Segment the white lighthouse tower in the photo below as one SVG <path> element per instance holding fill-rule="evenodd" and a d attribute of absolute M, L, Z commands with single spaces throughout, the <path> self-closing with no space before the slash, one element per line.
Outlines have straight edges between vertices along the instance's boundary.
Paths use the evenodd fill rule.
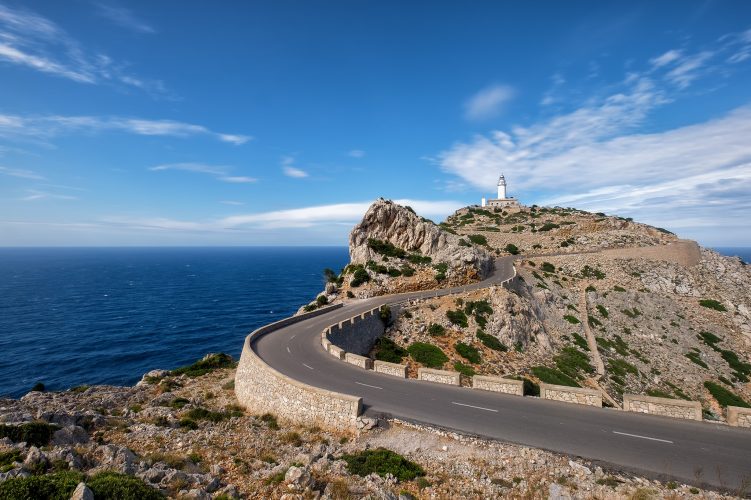
<path fill-rule="evenodd" d="M 498 179 L 497 188 L 497 199 L 488 199 L 482 198 L 481 203 L 481 207 L 488 207 L 509 208 L 517 210 L 520 209 L 520 203 L 516 198 L 507 196 L 507 186 L 505 177 L 502 173 Z"/>
<path fill-rule="evenodd" d="M 505 178 L 503 174 L 501 174 L 498 181 L 497 187 L 498 191 L 498 195 L 497 199 L 502 200 L 507 199 L 506 192 L 506 182 Z"/>

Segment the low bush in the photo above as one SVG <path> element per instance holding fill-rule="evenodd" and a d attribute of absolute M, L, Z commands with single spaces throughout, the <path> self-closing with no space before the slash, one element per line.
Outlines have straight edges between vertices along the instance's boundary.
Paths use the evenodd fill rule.
<path fill-rule="evenodd" d="M 624 292 L 628 291 L 624 288 L 620 286 L 616 285 L 617 286 L 614 286 L 613 290 L 617 292 Z"/>
<path fill-rule="evenodd" d="M 411 254 L 406 258 L 410 263 L 418 265 L 430 264 L 432 262 L 432 258 L 428 256 L 423 256 L 419 254 Z"/>
<path fill-rule="evenodd" d="M 546 223 L 537 230 L 539 231 L 548 231 L 561 227 L 557 224 L 548 222 L 549 223 Z"/>
<path fill-rule="evenodd" d="M 83 480 L 83 476 L 80 472 L 62 471 L 57 473 L 42 475 L 38 475 L 26 477 L 18 477 L 10 478 L 0 483 L 0 498 L 7 499 L 37 499 L 66 500 L 70 498 L 78 483 Z"/>
<path fill-rule="evenodd" d="M 572 333 L 572 335 L 574 339 L 574 344 L 576 345 L 580 348 L 585 351 L 590 351 L 588 344 L 586 339 L 580 335 L 576 333 Z"/>
<path fill-rule="evenodd" d="M 428 333 L 432 336 L 440 336 L 444 335 L 446 331 L 445 329 L 442 325 L 434 323 L 431 323 L 428 328 Z"/>
<path fill-rule="evenodd" d="M 625 309 L 621 311 L 622 313 L 632 319 L 637 317 L 637 316 L 641 315 L 641 312 L 635 307 L 632 309 Z"/>
<path fill-rule="evenodd" d="M 575 380 L 559 370 L 555 368 L 551 368 L 544 366 L 536 366 L 531 368 L 531 372 L 544 383 L 567 386 L 574 387 L 580 387 L 578 383 Z"/>
<path fill-rule="evenodd" d="M 589 265 L 585 265 L 581 271 L 581 275 L 586 278 L 594 277 L 598 280 L 604 279 L 606 275 L 604 272 L 599 269 L 590 267 Z"/>
<path fill-rule="evenodd" d="M 673 395 L 658 389 L 648 389 L 646 392 L 647 395 L 653 397 L 665 398 L 670 399 L 676 399 Z"/>
<path fill-rule="evenodd" d="M 637 368 L 633 365 L 626 361 L 622 359 L 612 359 L 608 361 L 608 370 L 613 374 L 624 378 L 627 374 L 637 375 L 639 372 Z"/>
<path fill-rule="evenodd" d="M 316 304 L 320 307 L 324 305 L 328 304 L 328 298 L 324 295 L 319 295 L 316 299 Z"/>
<path fill-rule="evenodd" d="M 440 263 L 433 266 L 436 271 L 435 277 L 436 281 L 440 282 L 444 280 L 446 278 L 446 274 L 448 270 L 448 264 L 446 263 Z"/>
<path fill-rule="evenodd" d="M 487 245 L 487 239 L 484 235 L 474 234 L 472 235 L 468 235 L 468 238 L 472 243 L 480 245 Z"/>
<path fill-rule="evenodd" d="M 382 305 L 379 310 L 379 317 L 385 326 L 389 326 L 391 323 L 391 310 L 389 306 L 387 305 Z"/>
<path fill-rule="evenodd" d="M 706 381 L 704 384 L 705 388 L 710 392 L 720 405 L 724 407 L 729 406 L 733 406 L 751 408 L 751 405 L 744 400 L 739 396 L 733 392 L 711 381 Z"/>
<path fill-rule="evenodd" d="M 10 425 L 0 424 L 0 438 L 8 438 L 14 442 L 25 442 L 29 445 L 40 447 L 47 445 L 55 432 L 60 429 L 59 427 L 42 421 L 26 422 L 19 425 Z"/>
<path fill-rule="evenodd" d="M 510 243 L 505 246 L 504 250 L 507 252 L 512 255 L 518 255 L 520 252 L 517 246 L 513 244 Z"/>
<path fill-rule="evenodd" d="M 388 257 L 403 258 L 406 256 L 406 252 L 402 249 L 397 247 L 389 242 L 376 239 L 370 238 L 367 243 L 368 247 L 375 252 Z"/>
<path fill-rule="evenodd" d="M 686 359 L 687 358 L 696 364 L 706 369 L 708 369 L 708 365 L 700 358 L 700 353 L 699 353 L 695 351 L 691 351 L 691 352 L 685 354 Z"/>
<path fill-rule="evenodd" d="M 211 372 L 217 369 L 232 368 L 236 365 L 233 359 L 230 355 L 223 353 L 217 353 L 208 355 L 202 359 L 190 365 L 178 368 L 170 372 L 171 376 L 184 374 L 191 378 L 201 376 Z"/>
<path fill-rule="evenodd" d="M 608 318 L 609 314 L 609 313 L 605 307 L 603 306 L 598 304 L 596 307 L 596 308 L 602 317 L 603 316 L 604 318 Z"/>
<path fill-rule="evenodd" d="M 138 478 L 119 473 L 107 471 L 94 474 L 87 482 L 97 500 L 154 500 L 166 498 L 162 493 L 146 484 Z"/>
<path fill-rule="evenodd" d="M 454 370 L 465 376 L 472 376 L 476 374 L 476 372 L 474 368 L 461 362 L 455 362 L 453 365 Z"/>
<path fill-rule="evenodd" d="M 270 413 L 266 413 L 260 416 L 261 421 L 266 423 L 269 429 L 274 430 L 278 430 L 279 428 L 278 422 L 276 416 Z"/>
<path fill-rule="evenodd" d="M 560 353 L 553 358 L 557 368 L 564 373 L 573 379 L 579 379 L 581 371 L 588 373 L 594 372 L 594 368 L 589 361 L 589 356 L 576 348 L 570 346 L 562 349 Z"/>
<path fill-rule="evenodd" d="M 449 310 L 445 312 L 447 317 L 451 323 L 464 328 L 468 327 L 468 319 L 464 311 L 460 310 Z"/>
<path fill-rule="evenodd" d="M 370 281 L 370 276 L 366 270 L 362 267 L 358 267 L 358 268 L 354 270 L 353 277 L 350 282 L 350 286 L 355 288 L 361 286 L 361 285 Z"/>
<path fill-rule="evenodd" d="M 401 363 L 403 359 L 408 353 L 405 349 L 398 345 L 392 340 L 386 337 L 380 337 L 376 342 L 375 346 L 376 350 L 375 357 L 377 360 L 394 363 Z"/>
<path fill-rule="evenodd" d="M 699 304 L 704 307 L 723 312 L 727 311 L 724 305 L 718 301 L 713 299 L 703 299 L 699 300 Z"/>
<path fill-rule="evenodd" d="M 551 273 L 555 273 L 556 269 L 555 266 L 551 263 L 547 262 L 543 262 L 540 267 L 541 270 L 545 272 Z"/>
<path fill-rule="evenodd" d="M 479 350 L 473 346 L 466 344 L 462 342 L 457 342 L 454 347 L 458 354 L 472 363 L 477 364 L 481 363 L 481 356 Z"/>
<path fill-rule="evenodd" d="M 564 319 L 570 323 L 573 324 L 579 324 L 580 322 L 581 321 L 577 318 L 571 315 L 564 315 Z"/>
<path fill-rule="evenodd" d="M 431 344 L 420 342 L 415 342 L 409 346 L 407 350 L 412 358 L 417 362 L 422 364 L 430 368 L 441 368 L 448 358 L 440 348 Z"/>
<path fill-rule="evenodd" d="M 494 336 L 490 335 L 486 333 L 480 329 L 478 329 L 476 335 L 482 344 L 489 348 L 497 351 L 506 352 L 508 351 L 508 347 L 502 343 L 499 339 Z"/>
<path fill-rule="evenodd" d="M 365 477 L 370 474 L 375 473 L 383 477 L 389 474 L 393 475 L 398 481 L 409 481 L 421 476 L 425 476 L 425 471 L 417 464 L 390 450 L 383 448 L 378 448 L 374 449 L 364 450 L 354 454 L 345 454 L 340 457 L 347 463 L 347 468 L 350 473 Z"/>

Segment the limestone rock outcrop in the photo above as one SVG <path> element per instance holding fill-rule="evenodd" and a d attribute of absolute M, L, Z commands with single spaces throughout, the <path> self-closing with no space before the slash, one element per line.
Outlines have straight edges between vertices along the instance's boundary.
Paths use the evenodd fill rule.
<path fill-rule="evenodd" d="M 389 200 L 379 199 L 371 205 L 360 223 L 355 226 L 350 234 L 349 243 L 350 259 L 353 264 L 363 264 L 372 260 L 379 261 L 380 255 L 367 245 L 370 238 L 388 242 L 408 252 L 415 252 L 431 258 L 433 263 L 446 262 L 451 269 L 460 269 L 473 268 L 480 278 L 486 278 L 493 270 L 493 257 L 486 251 L 476 246 L 462 246 L 459 241 L 460 237 L 445 231 L 435 224 L 416 215 L 410 208 L 401 206 Z"/>

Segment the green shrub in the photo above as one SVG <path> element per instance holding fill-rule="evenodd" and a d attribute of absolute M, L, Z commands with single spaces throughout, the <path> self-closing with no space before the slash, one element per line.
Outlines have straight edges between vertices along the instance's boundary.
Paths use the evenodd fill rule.
<path fill-rule="evenodd" d="M 395 246 L 389 242 L 371 238 L 369 238 L 367 246 L 375 252 L 388 257 L 403 258 L 406 256 L 406 252 L 402 249 Z"/>
<path fill-rule="evenodd" d="M 541 231 L 548 231 L 561 227 L 557 224 L 548 222 L 549 223 L 546 223 L 537 230 Z"/>
<path fill-rule="evenodd" d="M 66 471 L 62 471 L 44 475 L 38 475 L 22 478 L 20 477 L 10 478 L 0 483 L 0 498 L 5 499 L 15 499 L 24 500 L 28 499 L 69 500 L 78 483 L 83 480 L 83 476 L 80 472 Z"/>
<path fill-rule="evenodd" d="M 401 267 L 400 271 L 403 276 L 408 277 L 414 276 L 415 272 L 416 272 L 414 268 L 408 265 L 405 264 Z"/>
<path fill-rule="evenodd" d="M 37 382 L 30 390 L 30 392 L 43 392 L 46 390 L 45 385 L 41 382 Z"/>
<path fill-rule="evenodd" d="M 518 255 L 520 252 L 517 246 L 513 244 L 510 243 L 505 246 L 505 251 L 512 255 Z"/>
<path fill-rule="evenodd" d="M 474 234 L 472 235 L 468 235 L 468 238 L 472 243 L 480 245 L 487 245 L 487 239 L 484 235 Z"/>
<path fill-rule="evenodd" d="M 464 247 L 469 247 L 472 245 L 464 239 L 462 238 L 461 237 L 458 241 L 458 245 Z"/>
<path fill-rule="evenodd" d="M 0 438 L 8 437 L 12 442 L 25 442 L 29 445 L 40 447 L 47 445 L 55 432 L 60 429 L 59 427 L 42 421 L 26 422 L 19 425 L 10 425 L 0 424 Z"/>
<path fill-rule="evenodd" d="M 484 332 L 480 329 L 478 329 L 476 334 L 481 343 L 487 347 L 494 350 L 504 352 L 508 352 L 508 347 L 505 345 L 497 338 Z"/>
<path fill-rule="evenodd" d="M 734 375 L 742 382 L 748 382 L 751 374 L 751 364 L 743 362 L 740 360 L 735 352 L 728 350 L 721 349 L 718 351 L 723 358 L 734 371 Z"/>
<path fill-rule="evenodd" d="M 466 328 L 468 325 L 468 319 L 465 313 L 461 310 L 446 310 L 446 315 L 450 322 L 461 327 Z"/>
<path fill-rule="evenodd" d="M 391 322 L 391 310 L 389 306 L 387 305 L 382 305 L 379 310 L 379 317 L 385 326 L 388 326 Z"/>
<path fill-rule="evenodd" d="M 622 359 L 612 359 L 608 361 L 608 370 L 612 373 L 620 377 L 624 377 L 628 374 L 637 375 L 639 372 L 637 368 L 633 365 L 626 361 Z"/>
<path fill-rule="evenodd" d="M 479 350 L 473 346 L 466 344 L 462 342 L 457 342 L 454 347 L 457 353 L 469 361 L 475 364 L 479 364 L 481 361 L 481 356 Z"/>
<path fill-rule="evenodd" d="M 704 307 L 723 312 L 728 311 L 723 304 L 716 300 L 710 299 L 703 299 L 699 300 L 699 304 Z"/>
<path fill-rule="evenodd" d="M 476 374 L 476 372 L 472 366 L 465 364 L 461 362 L 456 362 L 453 364 L 454 370 L 466 376 L 472 376 Z"/>
<path fill-rule="evenodd" d="M 658 389 L 648 389 L 645 393 L 649 396 L 662 398 L 675 399 L 673 395 Z"/>
<path fill-rule="evenodd" d="M 441 336 L 445 334 L 445 329 L 442 325 L 434 323 L 431 323 L 428 328 L 428 333 L 432 336 Z"/>
<path fill-rule="evenodd" d="M 355 298 L 355 296 L 353 292 L 349 290 L 347 290 L 346 294 L 347 298 Z"/>
<path fill-rule="evenodd" d="M 620 286 L 616 285 L 617 286 L 614 286 L 613 290 L 617 292 L 624 292 L 628 291 L 624 288 Z"/>
<path fill-rule="evenodd" d="M 308 304 L 303 307 L 303 311 L 306 312 L 310 312 L 316 310 L 318 307 L 317 303 L 313 302 L 313 303 Z"/>
<path fill-rule="evenodd" d="M 347 463 L 347 468 L 350 473 L 364 477 L 370 474 L 375 473 L 383 477 L 387 474 L 392 474 L 398 481 L 409 481 L 421 476 L 425 476 L 425 471 L 417 464 L 390 450 L 383 448 L 377 448 L 362 451 L 354 454 L 345 454 L 340 457 Z"/>
<path fill-rule="evenodd" d="M 641 315 L 641 312 L 635 307 L 632 309 L 625 309 L 621 311 L 622 313 L 632 319 L 637 317 L 637 316 Z"/>
<path fill-rule="evenodd" d="M 580 348 L 585 351 L 590 351 L 587 341 L 587 340 L 580 335 L 576 333 L 571 333 L 574 338 L 574 343 Z"/>
<path fill-rule="evenodd" d="M 430 368 L 438 368 L 442 367 L 444 363 L 448 361 L 448 358 L 440 348 L 434 345 L 421 342 L 415 342 L 409 346 L 407 350 L 412 358 L 417 362 L 422 364 Z"/>
<path fill-rule="evenodd" d="M 183 417 L 184 418 L 196 421 L 207 420 L 215 423 L 235 416 L 239 416 L 243 413 L 238 410 L 224 411 L 218 412 L 209 410 L 201 407 L 197 407 L 189 410 Z"/>
<path fill-rule="evenodd" d="M 316 304 L 320 307 L 324 305 L 328 304 L 328 298 L 324 295 L 319 295 L 316 299 Z"/>
<path fill-rule="evenodd" d="M 717 343 L 719 343 L 722 339 L 714 334 L 710 332 L 705 331 L 701 331 L 697 336 L 698 339 L 703 341 L 707 345 L 714 349 Z"/>
<path fill-rule="evenodd" d="M 563 319 L 564 318 L 567 321 L 572 324 L 579 324 L 580 322 L 581 321 L 577 318 L 571 315 L 564 315 Z"/>
<path fill-rule="evenodd" d="M 108 471 L 95 473 L 87 482 L 97 500 L 154 500 L 166 498 L 162 493 L 148 485 L 138 478 L 119 473 Z"/>
<path fill-rule="evenodd" d="M 362 267 L 359 267 L 354 271 L 352 280 L 350 282 L 350 287 L 358 287 L 361 285 L 370 281 L 370 276 L 366 270 Z"/>
<path fill-rule="evenodd" d="M 235 363 L 233 359 L 230 355 L 223 353 L 217 353 L 215 354 L 211 354 L 196 362 L 190 365 L 178 368 L 170 372 L 170 375 L 179 375 L 184 374 L 190 377 L 196 377 L 204 375 L 217 369 L 230 368 L 234 367 Z"/>
<path fill-rule="evenodd" d="M 581 275 L 586 278 L 594 277 L 598 280 L 604 279 L 606 275 L 600 269 L 590 267 L 589 265 L 586 265 L 582 268 Z"/>
<path fill-rule="evenodd" d="M 325 278 L 327 282 L 333 283 L 337 283 L 338 282 L 338 278 L 336 274 L 333 270 L 329 268 L 325 268 L 323 271 L 324 278 Z"/>
<path fill-rule="evenodd" d="M 555 273 L 556 269 L 555 266 L 551 263 L 547 262 L 543 262 L 540 267 L 541 270 L 545 272 L 551 273 Z"/>
<path fill-rule="evenodd" d="M 182 408 L 190 402 L 187 398 L 178 397 L 169 402 L 167 406 L 168 406 L 175 409 L 180 409 Z"/>
<path fill-rule="evenodd" d="M 590 364 L 588 355 L 580 351 L 574 347 L 569 346 L 562 349 L 560 353 L 553 358 L 557 368 L 564 373 L 573 379 L 581 378 L 579 372 L 582 371 L 589 373 L 594 371 L 594 367 Z"/>
<path fill-rule="evenodd" d="M 394 363 L 401 363 L 403 359 L 408 353 L 406 350 L 398 345 L 392 340 L 386 337 L 380 337 L 375 344 L 376 351 L 375 358 L 378 360 Z"/>
<path fill-rule="evenodd" d="M 446 263 L 440 263 L 433 266 L 436 271 L 435 278 L 438 282 L 442 281 L 446 278 L 446 274 L 448 270 L 448 264 Z"/>
<path fill-rule="evenodd" d="M 598 319 L 591 315 L 588 315 L 588 323 L 590 327 L 593 327 L 602 326 L 602 324 Z"/>
<path fill-rule="evenodd" d="M 604 318 L 608 318 L 609 314 L 609 313 L 605 307 L 603 306 L 598 304 L 596 307 L 596 308 L 602 317 L 603 316 Z"/>
<path fill-rule="evenodd" d="M 432 258 L 428 256 L 424 256 L 417 254 L 411 254 L 406 258 L 410 263 L 418 265 L 430 264 L 432 262 Z"/>
<path fill-rule="evenodd" d="M 544 366 L 536 366 L 531 368 L 531 372 L 544 383 L 567 386 L 574 387 L 580 387 L 578 383 L 575 380 L 559 370 L 555 368 L 551 368 Z"/>
<path fill-rule="evenodd" d="M 699 353 L 695 351 L 691 351 L 691 352 L 685 354 L 685 358 L 686 357 L 696 364 L 706 369 L 708 369 L 708 365 L 700 358 L 700 354 Z"/>
<path fill-rule="evenodd" d="M 751 408 L 749 404 L 739 396 L 733 392 L 711 381 L 706 381 L 704 384 L 705 388 L 710 392 L 720 405 L 724 407 L 729 406 L 733 406 Z"/>

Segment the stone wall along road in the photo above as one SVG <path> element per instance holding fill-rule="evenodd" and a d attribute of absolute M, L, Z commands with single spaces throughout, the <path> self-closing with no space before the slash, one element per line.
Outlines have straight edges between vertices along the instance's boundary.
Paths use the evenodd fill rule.
<path fill-rule="evenodd" d="M 602 395 L 600 391 L 591 389 L 564 386 L 540 383 L 540 398 L 545 399 L 566 402 L 598 407 L 602 407 Z"/>
<path fill-rule="evenodd" d="M 518 380 L 508 379 L 500 377 L 490 376 L 474 375 L 472 378 L 472 388 L 515 395 L 523 396 L 523 382 Z"/>
<path fill-rule="evenodd" d="M 734 426 L 751 428 L 751 408 L 746 408 L 731 406 L 727 406 L 727 420 L 729 425 Z"/>
<path fill-rule="evenodd" d="M 380 313 L 378 307 L 338 323 L 331 326 L 327 329 L 328 333 L 326 337 L 331 344 L 335 345 L 347 352 L 362 355 L 367 355 L 372 348 L 377 339 L 383 335 L 385 331 L 385 327 L 380 317 Z"/>
<path fill-rule="evenodd" d="M 702 421 L 702 408 L 699 402 L 656 397 L 630 394 L 623 394 L 623 410 L 677 418 Z"/>
<path fill-rule="evenodd" d="M 418 368 L 418 379 L 420 380 L 459 386 L 460 384 L 460 375 L 458 372 L 454 372 L 441 370 L 426 368 Z"/>
<path fill-rule="evenodd" d="M 407 378 L 407 366 L 378 360 L 375 360 L 373 368 L 375 372 L 382 373 L 403 378 Z"/>
<path fill-rule="evenodd" d="M 269 366 L 253 350 L 254 340 L 277 329 L 329 311 L 331 307 L 313 312 L 285 319 L 260 328 L 246 337 L 235 377 L 235 392 L 239 403 L 253 413 L 272 413 L 282 420 L 311 425 L 344 430 L 356 429 L 356 420 L 362 409 L 362 398 L 351 396 L 317 388 L 292 379 Z"/>

